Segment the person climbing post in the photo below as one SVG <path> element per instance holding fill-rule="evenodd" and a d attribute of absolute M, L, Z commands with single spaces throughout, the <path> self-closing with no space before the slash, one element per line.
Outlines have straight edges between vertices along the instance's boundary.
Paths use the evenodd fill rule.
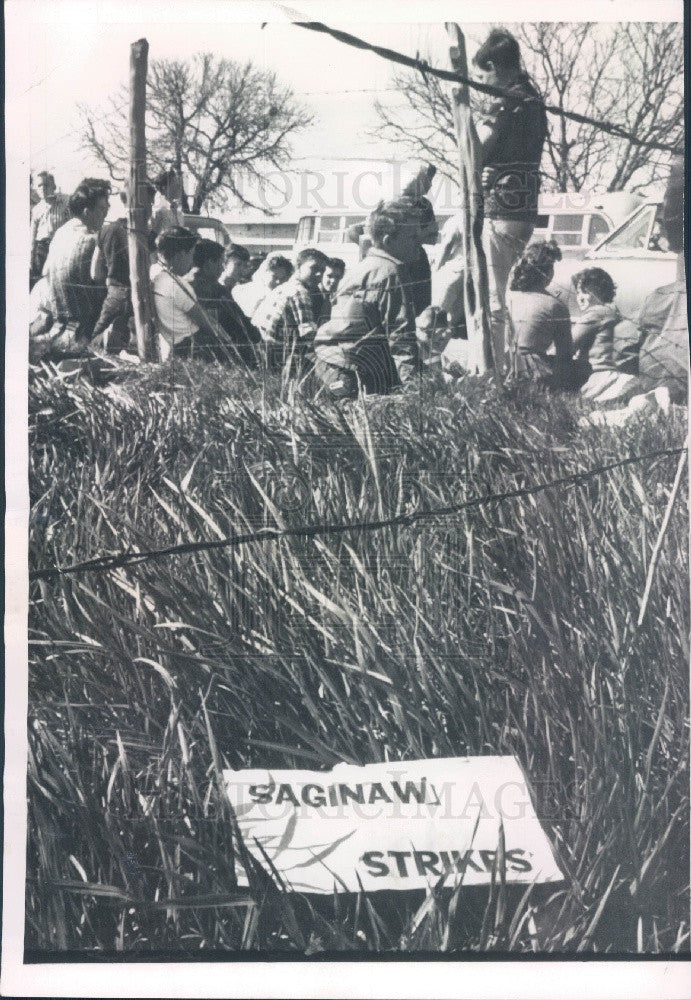
<path fill-rule="evenodd" d="M 531 237 L 537 216 L 541 156 L 547 133 L 546 115 L 541 97 L 522 66 L 518 41 L 506 29 L 493 29 L 473 58 L 476 79 L 480 82 L 503 90 L 505 96 L 489 98 L 485 115 L 476 117 L 476 125 L 482 148 L 482 184 L 484 195 L 483 246 L 487 260 L 493 353 L 500 369 L 506 365 L 505 325 L 506 319 L 506 290 L 511 269 L 523 252 Z"/>

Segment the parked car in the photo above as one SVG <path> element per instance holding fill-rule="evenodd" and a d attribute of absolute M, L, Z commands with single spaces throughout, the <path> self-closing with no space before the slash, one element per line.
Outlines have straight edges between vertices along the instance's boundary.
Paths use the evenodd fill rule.
<path fill-rule="evenodd" d="M 540 194 L 538 204 L 539 213 L 531 241 L 555 239 L 559 244 L 565 257 L 580 257 L 628 217 L 632 210 L 643 202 L 640 195 L 624 192 L 595 195 L 578 192 Z M 315 213 L 299 220 L 294 248 L 295 252 L 306 247 L 315 246 L 330 256 L 337 256 L 345 260 L 347 266 L 359 260 L 358 245 L 348 240 L 347 231 L 351 225 L 365 222 L 366 214 L 351 212 L 339 213 Z M 447 211 L 435 213 L 440 230 L 453 216 Z M 436 248 L 426 247 L 432 267 L 436 257 Z"/>
<path fill-rule="evenodd" d="M 620 225 L 602 241 L 579 258 L 565 258 L 556 264 L 554 279 L 549 290 L 566 301 L 573 316 L 578 313 L 571 282 L 574 273 L 588 267 L 600 267 L 609 273 L 617 286 L 616 301 L 623 316 L 636 320 L 645 299 L 655 289 L 675 281 L 677 273 L 677 254 L 669 250 L 661 225 L 662 199 L 647 199 Z"/>
<path fill-rule="evenodd" d="M 563 257 L 581 257 L 591 248 L 599 244 L 603 239 L 628 218 L 633 211 L 643 203 L 644 199 L 638 194 L 626 192 L 616 192 L 601 194 L 591 194 L 580 192 L 547 192 L 540 195 L 538 201 L 538 215 L 530 242 L 553 239 L 559 244 Z"/>
<path fill-rule="evenodd" d="M 226 227 L 219 219 L 208 216 L 185 214 L 183 217 L 183 225 L 195 233 L 198 237 L 206 239 L 211 239 L 227 248 L 231 242 L 231 237 Z"/>

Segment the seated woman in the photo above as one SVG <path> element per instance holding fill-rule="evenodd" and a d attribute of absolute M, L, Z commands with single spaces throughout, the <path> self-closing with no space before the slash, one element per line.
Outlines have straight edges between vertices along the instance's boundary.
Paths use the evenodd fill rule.
<path fill-rule="evenodd" d="M 565 304 L 546 290 L 553 278 L 554 263 L 561 259 L 561 251 L 554 241 L 530 244 L 515 265 L 511 274 L 507 299 L 509 342 L 512 376 L 533 379 L 553 388 L 566 388 L 572 385 L 572 344 L 569 311 Z M 548 354 L 552 347 L 556 353 Z"/>
<path fill-rule="evenodd" d="M 573 345 L 576 352 L 575 363 L 583 396 L 596 402 L 607 402 L 618 400 L 631 391 L 635 391 L 637 384 L 636 375 L 638 364 L 638 330 L 631 321 L 623 319 L 614 301 L 616 287 L 610 275 L 601 268 L 588 268 L 574 274 L 572 281 L 581 315 L 574 323 L 572 330 Z"/>

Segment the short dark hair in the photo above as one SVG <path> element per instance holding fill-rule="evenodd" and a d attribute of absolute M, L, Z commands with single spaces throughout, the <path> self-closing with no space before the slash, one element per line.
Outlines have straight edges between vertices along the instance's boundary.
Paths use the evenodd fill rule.
<path fill-rule="evenodd" d="M 156 241 L 156 247 L 161 254 L 166 260 L 170 260 L 177 254 L 181 252 L 188 252 L 193 249 L 198 240 L 197 236 L 190 230 L 184 227 L 176 226 L 166 230 L 159 235 Z"/>
<path fill-rule="evenodd" d="M 358 223 L 350 226 L 346 231 L 346 237 L 348 241 L 359 245 L 360 238 L 365 234 L 365 223 Z"/>
<path fill-rule="evenodd" d="M 321 251 L 315 248 L 306 248 L 298 253 L 296 259 L 296 266 L 299 267 L 308 260 L 313 260 L 325 267 L 328 263 L 328 257 Z"/>
<path fill-rule="evenodd" d="M 286 257 L 279 254 L 269 256 L 266 260 L 266 266 L 268 270 L 274 273 L 280 270 L 285 270 L 289 275 L 293 275 L 294 267 L 290 260 Z"/>
<path fill-rule="evenodd" d="M 420 211 L 415 202 L 410 199 L 402 198 L 391 202 L 381 202 L 368 217 L 366 225 L 365 232 L 376 246 L 382 246 L 386 236 L 391 236 L 411 225 L 411 221 L 420 219 Z"/>
<path fill-rule="evenodd" d="M 345 262 L 339 258 L 335 257 L 329 259 L 326 266 L 335 271 L 339 272 L 342 278 L 345 272 Z"/>
<path fill-rule="evenodd" d="M 43 180 L 44 182 L 50 180 L 55 186 L 55 179 L 53 174 L 48 171 L 40 171 L 37 175 L 37 180 Z"/>
<path fill-rule="evenodd" d="M 111 190 L 110 182 L 102 179 L 92 178 L 84 178 L 69 198 L 69 209 L 73 216 L 80 217 L 85 209 L 93 209 L 101 198 L 110 196 Z"/>
<path fill-rule="evenodd" d="M 595 267 L 584 269 L 574 274 L 571 280 L 574 289 L 578 290 L 579 288 L 592 293 L 603 303 L 608 303 L 614 301 L 616 286 L 610 275 L 603 269 Z"/>
<path fill-rule="evenodd" d="M 549 283 L 554 263 L 562 258 L 561 250 L 553 239 L 548 242 L 537 242 L 529 245 L 513 268 L 509 289 L 519 291 L 542 291 Z"/>
<path fill-rule="evenodd" d="M 501 28 L 496 28 L 491 30 L 487 38 L 475 54 L 472 61 L 478 68 L 486 71 L 489 67 L 489 63 L 501 69 L 519 69 L 521 64 L 519 44 L 516 39 L 508 30 Z"/>
<path fill-rule="evenodd" d="M 251 258 L 249 251 L 243 246 L 233 243 L 227 251 L 227 258 L 234 258 L 244 262 L 249 262 Z"/>
<path fill-rule="evenodd" d="M 177 179 L 178 175 L 176 170 L 173 167 L 162 171 L 153 178 L 153 183 L 157 191 L 158 191 L 162 194 L 166 194 L 172 182 Z"/>
<path fill-rule="evenodd" d="M 193 254 L 193 265 L 200 268 L 208 262 L 223 260 L 225 252 L 223 246 L 214 240 L 202 238 L 195 244 Z"/>

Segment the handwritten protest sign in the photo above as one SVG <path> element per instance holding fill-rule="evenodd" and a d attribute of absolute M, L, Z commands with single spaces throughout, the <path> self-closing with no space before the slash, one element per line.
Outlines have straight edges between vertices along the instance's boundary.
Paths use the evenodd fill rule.
<path fill-rule="evenodd" d="M 311 893 L 332 893 L 335 888 L 347 891 L 390 889 L 403 890 L 426 888 L 446 873 L 446 884 L 489 884 L 503 823 L 505 842 L 505 870 L 508 883 L 555 882 L 563 878 L 537 817 L 520 767 L 514 757 L 487 756 L 370 764 L 365 766 L 339 764 L 330 772 L 295 770 L 245 770 L 224 772 L 228 795 L 238 819 L 240 831 L 251 854 L 265 865 L 265 853 L 290 889 Z"/>

